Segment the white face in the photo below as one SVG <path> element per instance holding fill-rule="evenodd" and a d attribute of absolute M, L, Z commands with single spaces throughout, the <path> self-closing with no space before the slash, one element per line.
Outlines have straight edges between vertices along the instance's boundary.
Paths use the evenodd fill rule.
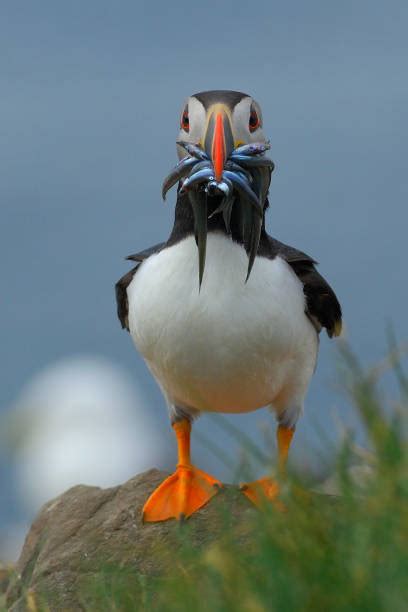
<path fill-rule="evenodd" d="M 232 112 L 229 106 L 225 105 L 225 110 L 230 120 L 231 128 L 234 140 L 235 148 L 241 145 L 253 142 L 267 142 L 262 130 L 262 113 L 259 105 L 251 96 L 245 96 L 233 107 Z M 183 106 L 180 118 L 180 130 L 177 140 L 186 142 L 203 146 L 206 131 L 208 124 L 208 118 L 211 113 L 212 107 L 207 110 L 199 99 L 193 96 L 189 96 Z M 185 156 L 185 152 L 182 148 L 177 146 L 178 154 L 180 159 Z M 218 100 L 217 105 L 223 104 L 222 100 Z"/>

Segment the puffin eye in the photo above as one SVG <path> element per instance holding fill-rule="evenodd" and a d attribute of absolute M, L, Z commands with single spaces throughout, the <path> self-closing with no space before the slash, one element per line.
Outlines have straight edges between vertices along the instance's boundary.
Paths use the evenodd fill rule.
<path fill-rule="evenodd" d="M 186 107 L 183 112 L 181 119 L 181 127 L 184 131 L 189 132 L 189 116 L 188 112 L 187 107 Z"/>
<path fill-rule="evenodd" d="M 260 119 L 256 110 L 252 109 L 250 113 L 249 122 L 249 128 L 250 132 L 253 132 L 260 127 Z"/>

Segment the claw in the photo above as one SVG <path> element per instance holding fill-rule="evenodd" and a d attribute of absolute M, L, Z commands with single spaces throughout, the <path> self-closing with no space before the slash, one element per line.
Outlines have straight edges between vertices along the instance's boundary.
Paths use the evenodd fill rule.
<path fill-rule="evenodd" d="M 250 483 L 241 484 L 239 488 L 250 501 L 255 505 L 260 508 L 264 507 L 265 502 L 272 502 L 277 510 L 284 512 L 287 509 L 279 498 L 280 488 L 278 482 L 268 477 L 265 477 Z"/>
<path fill-rule="evenodd" d="M 145 504 L 143 510 L 143 522 L 156 522 L 168 520 L 173 518 L 182 522 L 186 521 L 189 517 L 212 499 L 222 487 L 222 483 L 218 481 L 213 477 L 191 465 L 187 466 L 178 466 L 175 472 L 163 481 L 159 486 L 151 495 Z"/>

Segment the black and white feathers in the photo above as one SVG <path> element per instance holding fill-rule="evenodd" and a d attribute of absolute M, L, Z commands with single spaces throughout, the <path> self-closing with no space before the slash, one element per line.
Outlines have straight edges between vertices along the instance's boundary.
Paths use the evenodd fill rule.
<path fill-rule="evenodd" d="M 340 304 L 332 288 L 316 269 L 317 262 L 311 257 L 303 252 L 281 242 L 267 234 L 263 226 L 258 252 L 258 257 L 273 259 L 279 255 L 288 263 L 301 282 L 306 300 L 305 312 L 310 318 L 319 332 L 321 328 L 325 328 L 329 337 L 337 336 L 341 333 L 342 321 L 342 313 Z M 179 196 L 176 208 L 176 217 L 173 230 L 167 242 L 162 242 L 135 254 L 129 255 L 126 259 L 136 262 L 136 265 L 117 282 L 115 287 L 116 291 L 117 311 L 122 327 L 128 329 L 128 309 L 127 288 L 142 262 L 153 254 L 170 247 L 194 231 L 194 219 L 185 197 Z M 224 231 L 223 226 L 219 218 L 209 219 L 209 231 Z M 232 238 L 241 244 L 239 233 L 232 222 Z"/>

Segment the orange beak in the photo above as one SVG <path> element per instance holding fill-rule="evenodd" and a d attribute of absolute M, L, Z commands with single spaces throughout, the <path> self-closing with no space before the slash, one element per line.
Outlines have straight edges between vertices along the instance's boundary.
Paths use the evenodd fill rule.
<path fill-rule="evenodd" d="M 211 159 L 213 163 L 215 178 L 217 182 L 221 181 L 224 168 L 227 159 L 234 147 L 234 142 L 229 115 L 229 111 L 220 104 L 211 110 L 204 139 L 204 148 Z"/>
<path fill-rule="evenodd" d="M 212 157 L 215 174 L 215 178 L 217 182 L 221 182 L 224 167 L 226 159 L 226 150 L 224 128 L 223 121 L 223 117 L 221 113 L 217 113 L 215 120 L 215 126 L 212 147 Z"/>

